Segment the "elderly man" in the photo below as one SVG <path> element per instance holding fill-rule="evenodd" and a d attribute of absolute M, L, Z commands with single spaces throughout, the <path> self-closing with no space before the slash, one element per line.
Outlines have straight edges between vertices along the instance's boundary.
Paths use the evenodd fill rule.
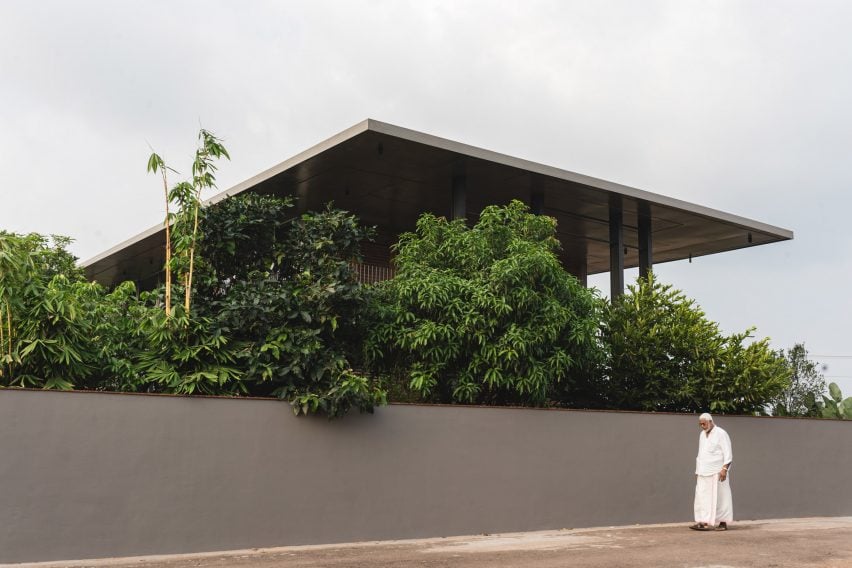
<path fill-rule="evenodd" d="M 699 435 L 699 447 L 696 462 L 696 484 L 694 506 L 695 524 L 689 527 L 694 530 L 727 530 L 727 523 L 733 520 L 732 500 L 729 477 L 729 472 L 732 462 L 732 449 L 730 439 L 726 431 L 714 424 L 711 414 L 705 413 L 699 417 L 699 424 L 702 431 Z"/>

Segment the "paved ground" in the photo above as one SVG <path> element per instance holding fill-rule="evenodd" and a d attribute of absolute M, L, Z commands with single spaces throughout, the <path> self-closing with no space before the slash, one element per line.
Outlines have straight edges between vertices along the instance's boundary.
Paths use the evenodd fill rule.
<path fill-rule="evenodd" d="M 541 568 L 654 567 L 701 568 L 791 567 L 852 568 L 852 517 L 743 522 L 734 524 L 728 532 L 698 532 L 688 530 L 685 524 L 651 525 L 537 532 L 434 539 L 247 550 L 224 553 L 116 559 L 68 563 L 44 563 L 12 566 L 60 567 L 163 568 L 232 567 L 258 568 L 377 567 Z"/>

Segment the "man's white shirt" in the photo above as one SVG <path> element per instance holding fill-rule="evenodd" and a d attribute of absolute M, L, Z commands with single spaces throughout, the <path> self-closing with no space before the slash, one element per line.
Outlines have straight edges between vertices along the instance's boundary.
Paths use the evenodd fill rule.
<path fill-rule="evenodd" d="M 732 462 L 732 451 L 731 442 L 727 432 L 718 426 L 714 426 L 708 435 L 703 430 L 699 435 L 700 437 L 698 454 L 696 460 L 696 469 L 695 473 L 700 476 L 709 476 L 719 473 L 724 465 Z"/>

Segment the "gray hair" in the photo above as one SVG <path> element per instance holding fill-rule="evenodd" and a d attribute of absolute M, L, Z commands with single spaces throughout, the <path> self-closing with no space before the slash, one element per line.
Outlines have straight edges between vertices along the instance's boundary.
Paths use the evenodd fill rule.
<path fill-rule="evenodd" d="M 713 420 L 712 416 L 708 413 L 705 412 L 700 415 L 699 420 L 702 421 L 708 421 L 712 422 Z"/>

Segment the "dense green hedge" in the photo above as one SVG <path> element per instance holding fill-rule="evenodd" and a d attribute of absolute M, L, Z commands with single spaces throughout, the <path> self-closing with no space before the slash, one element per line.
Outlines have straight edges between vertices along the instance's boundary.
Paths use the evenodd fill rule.
<path fill-rule="evenodd" d="M 268 396 L 289 400 L 296 412 L 339 416 L 354 407 L 366 412 L 388 400 L 683 411 L 761 412 L 770 401 L 778 400 L 789 384 L 790 367 L 782 353 L 772 352 L 767 339 L 746 343 L 752 331 L 726 336 L 685 295 L 653 279 L 639 280 L 613 306 L 582 285 L 559 264 L 554 219 L 531 214 L 521 202 L 485 209 L 475 226 L 423 214 L 414 232 L 402 235 L 396 247 L 396 277 L 366 288 L 357 282 L 350 265 L 360 260 L 358 244 L 372 235 L 352 215 L 332 209 L 296 216 L 288 199 L 244 194 L 200 211 L 190 313 L 179 301 L 166 315 L 164 288 L 140 293 L 128 282 L 110 291 L 85 280 L 67 249 L 68 239 L 0 232 L 0 386 Z M 176 298 L 185 295 L 179 278 L 172 285 Z"/>

